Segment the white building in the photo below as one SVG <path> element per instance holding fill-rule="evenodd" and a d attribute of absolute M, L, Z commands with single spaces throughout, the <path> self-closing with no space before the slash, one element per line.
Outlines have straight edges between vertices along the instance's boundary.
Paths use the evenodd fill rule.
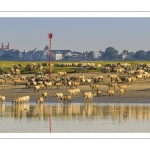
<path fill-rule="evenodd" d="M 102 56 L 100 52 L 94 52 L 93 56 L 94 54 L 94 58 L 100 58 Z"/>
<path fill-rule="evenodd" d="M 62 60 L 62 54 L 60 53 L 56 54 L 53 54 L 52 56 L 54 60 Z"/>

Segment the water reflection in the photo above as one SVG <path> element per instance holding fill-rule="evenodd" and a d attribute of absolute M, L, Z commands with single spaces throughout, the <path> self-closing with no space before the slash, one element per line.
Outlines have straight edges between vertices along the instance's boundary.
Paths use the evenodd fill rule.
<path fill-rule="evenodd" d="M 127 104 L 129 105 L 123 104 L 109 104 L 107 105 L 91 103 L 81 104 L 59 104 L 52 104 L 54 105 L 48 104 L 39 104 L 33 105 L 29 103 L 25 104 L 17 104 L 13 105 L 2 103 L 4 104 L 0 104 L 0 117 L 17 118 L 19 119 L 24 118 L 39 118 L 43 120 L 44 118 L 48 118 L 51 113 L 52 118 L 53 117 L 62 117 L 67 119 L 69 118 L 81 116 L 84 119 L 91 117 L 96 117 L 100 120 L 101 119 L 109 119 L 122 121 L 130 119 L 143 120 L 149 120 L 150 118 L 150 105 L 146 104 L 142 105 L 142 104 L 137 105 Z"/>

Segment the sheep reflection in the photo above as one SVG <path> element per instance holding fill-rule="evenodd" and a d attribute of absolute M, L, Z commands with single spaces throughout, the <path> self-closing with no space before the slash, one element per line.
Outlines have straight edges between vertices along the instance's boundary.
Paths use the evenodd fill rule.
<path fill-rule="evenodd" d="M 121 121 L 130 119 L 145 120 L 149 120 L 150 118 L 150 106 L 148 105 L 124 105 L 126 104 L 114 105 L 116 104 L 104 105 L 91 103 L 79 104 L 69 104 L 65 105 L 60 103 L 58 104 L 52 105 L 41 103 L 34 105 L 30 105 L 30 103 L 20 104 L 10 105 L 6 105 L 6 103 L 2 103 L 1 105 L 0 103 L 0 117 L 6 117 L 23 118 L 27 117 L 28 118 L 38 118 L 42 119 L 44 118 L 48 118 L 50 114 L 54 117 L 62 117 L 65 119 L 72 118 L 83 117 L 83 119 L 91 117 L 92 118 L 97 117 L 99 120 L 104 119 L 108 119 L 117 120 Z"/>

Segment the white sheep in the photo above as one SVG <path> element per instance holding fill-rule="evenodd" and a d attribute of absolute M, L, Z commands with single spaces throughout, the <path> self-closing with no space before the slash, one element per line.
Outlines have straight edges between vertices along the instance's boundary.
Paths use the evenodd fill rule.
<path fill-rule="evenodd" d="M 44 98 L 43 97 L 39 97 L 39 99 L 35 102 L 40 103 L 44 102 Z"/>
<path fill-rule="evenodd" d="M 47 92 L 43 92 L 42 95 L 43 98 L 46 99 L 48 94 Z"/>
<path fill-rule="evenodd" d="M 110 95 L 108 96 L 113 96 L 114 94 L 114 90 L 109 90 L 106 92 Z"/>
<path fill-rule="evenodd" d="M 97 96 L 101 96 L 101 93 L 103 93 L 99 90 L 97 90 Z"/>
<path fill-rule="evenodd" d="M 142 79 L 143 77 L 143 75 L 141 74 L 137 74 L 139 75 L 135 75 L 137 79 Z"/>
<path fill-rule="evenodd" d="M 40 86 L 38 85 L 36 86 L 34 86 L 33 92 L 39 92 Z"/>
<path fill-rule="evenodd" d="M 26 98 L 26 102 L 28 103 L 30 99 L 30 96 L 25 96 Z"/>
<path fill-rule="evenodd" d="M 46 82 L 45 80 L 44 84 L 47 90 L 48 87 L 50 89 L 51 86 L 53 89 L 53 83 L 51 82 Z"/>
<path fill-rule="evenodd" d="M 80 94 L 80 89 L 78 88 L 76 88 L 75 91 L 76 94 Z"/>
<path fill-rule="evenodd" d="M 90 92 L 83 92 L 84 96 L 84 101 L 88 99 L 92 100 L 93 98 L 93 96 L 97 95 L 95 93 L 93 94 Z"/>
<path fill-rule="evenodd" d="M 21 103 L 22 102 L 22 98 L 20 97 L 15 98 L 13 101 L 12 99 L 12 103 Z"/>
<path fill-rule="evenodd" d="M 5 102 L 6 97 L 5 96 L 1 96 L 0 94 L 0 100 L 2 103 Z"/>
<path fill-rule="evenodd" d="M 65 95 L 60 98 L 60 99 L 64 101 L 71 102 L 71 97 L 72 99 L 71 95 Z"/>
<path fill-rule="evenodd" d="M 56 93 L 53 95 L 57 96 L 57 100 L 61 99 L 62 96 L 63 98 L 63 93 Z"/>
<path fill-rule="evenodd" d="M 127 87 L 125 86 L 127 85 L 118 85 L 119 89 L 123 89 L 125 91 Z"/>
<path fill-rule="evenodd" d="M 71 94 L 69 95 L 76 95 L 76 90 L 74 89 L 72 89 L 70 90 L 67 91 Z"/>
<path fill-rule="evenodd" d="M 120 93 L 123 94 L 124 94 L 125 90 L 124 89 L 120 89 Z"/>

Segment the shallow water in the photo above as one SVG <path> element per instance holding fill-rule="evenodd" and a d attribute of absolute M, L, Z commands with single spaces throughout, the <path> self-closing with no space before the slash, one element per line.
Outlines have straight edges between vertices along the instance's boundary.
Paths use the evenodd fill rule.
<path fill-rule="evenodd" d="M 78 103 L 64 104 L 58 103 L 52 104 L 48 103 L 40 104 L 31 103 L 27 104 L 19 104 L 13 105 L 7 101 L 5 104 L 0 104 L 0 132 L 3 133 L 50 133 L 48 132 L 57 133 L 150 133 L 150 104 L 143 103 L 143 104 L 114 104 L 92 103 Z"/>

